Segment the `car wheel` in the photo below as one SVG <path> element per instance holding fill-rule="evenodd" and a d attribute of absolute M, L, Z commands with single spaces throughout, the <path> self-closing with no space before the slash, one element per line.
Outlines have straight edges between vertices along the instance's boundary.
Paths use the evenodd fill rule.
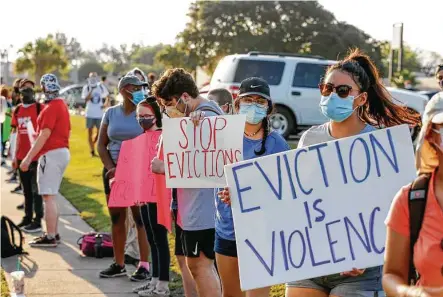
<path fill-rule="evenodd" d="M 276 107 L 276 112 L 272 114 L 270 118 L 271 128 L 275 131 L 282 135 L 284 138 L 288 138 L 294 130 L 295 126 L 295 120 L 292 114 L 287 108 L 279 106 Z"/>

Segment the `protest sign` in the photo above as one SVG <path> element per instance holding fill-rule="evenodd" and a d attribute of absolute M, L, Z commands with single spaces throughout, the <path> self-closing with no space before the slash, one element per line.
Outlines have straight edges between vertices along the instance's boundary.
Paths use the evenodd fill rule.
<path fill-rule="evenodd" d="M 151 161 L 157 154 L 156 146 L 162 131 L 154 131 L 152 132 L 147 132 L 133 139 L 125 141 L 122 144 L 118 162 L 114 181 L 111 187 L 111 192 L 108 207 L 128 207 L 145 203 L 157 201 L 156 194 L 155 174 L 151 172 Z"/>
<path fill-rule="evenodd" d="M 384 222 L 392 200 L 401 187 L 412 181 L 415 177 L 414 154 L 408 127 L 404 125 L 329 142 L 225 166 L 227 182 L 230 188 L 232 208 L 238 252 L 241 288 L 246 290 L 352 270 L 353 267 L 364 268 L 382 265 L 386 232 Z"/>
<path fill-rule="evenodd" d="M 229 116 L 217 116 L 204 118 L 196 127 L 189 118 L 178 118 L 164 119 L 163 124 L 166 182 L 168 188 L 209 188 L 222 187 L 226 185 L 226 181 L 224 175 L 224 165 L 234 163 L 242 160 L 243 144 L 243 137 L 245 122 L 245 115 L 231 115 Z"/>
<path fill-rule="evenodd" d="M 158 198 L 157 201 L 157 218 L 158 224 L 165 226 L 170 233 L 172 230 L 172 225 L 171 212 L 170 208 L 172 197 L 171 189 L 166 189 L 166 182 L 165 175 L 161 174 L 154 174 L 155 178 L 156 192 Z M 163 140 L 159 144 L 159 148 L 157 153 L 157 157 L 161 160 L 164 160 L 163 147 Z"/>

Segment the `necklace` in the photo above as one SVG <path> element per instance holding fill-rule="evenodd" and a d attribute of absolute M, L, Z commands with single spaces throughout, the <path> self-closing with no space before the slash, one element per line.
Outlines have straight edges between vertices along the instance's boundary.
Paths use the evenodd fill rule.
<path fill-rule="evenodd" d="M 262 127 L 260 127 L 257 131 L 249 134 L 245 131 L 244 134 L 249 137 L 252 137 L 259 133 L 262 129 Z"/>

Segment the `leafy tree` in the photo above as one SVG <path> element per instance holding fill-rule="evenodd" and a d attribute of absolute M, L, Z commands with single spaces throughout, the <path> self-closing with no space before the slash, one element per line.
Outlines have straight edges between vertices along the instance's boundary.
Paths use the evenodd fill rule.
<path fill-rule="evenodd" d="M 64 48 L 68 59 L 72 64 L 72 61 L 80 59 L 83 53 L 81 45 L 74 37 L 69 38 L 63 33 L 57 32 L 54 37 L 58 44 Z M 51 37 L 54 35 L 50 35 Z"/>
<path fill-rule="evenodd" d="M 354 26 L 337 21 L 332 13 L 326 10 L 316 1 L 198 1 L 191 4 L 188 15 L 191 20 L 177 37 L 178 41 L 176 45 L 165 49 L 158 57 L 165 64 L 169 58 L 181 64 L 186 64 L 186 68 L 193 68 L 197 65 L 201 66 L 208 65 L 210 70 L 214 69 L 219 59 L 228 54 L 243 53 L 254 51 L 301 53 L 320 55 L 330 59 L 337 59 L 337 53 L 345 54 L 350 46 L 363 48 L 377 62 L 381 57 L 377 42 L 368 35 Z"/>
<path fill-rule="evenodd" d="M 422 67 L 421 69 L 427 76 L 431 77 L 435 75 L 436 66 L 443 63 L 443 58 L 439 53 L 435 52 L 430 52 L 426 53 L 422 53 L 422 55 L 420 58 Z"/>
<path fill-rule="evenodd" d="M 405 71 L 403 76 L 410 76 L 409 73 L 416 72 L 420 71 L 422 67 L 419 57 L 419 52 L 415 51 L 408 45 L 403 45 L 403 62 L 402 67 Z M 388 76 L 390 55 L 391 46 L 389 41 L 381 41 L 380 45 L 382 60 L 381 58 L 383 73 L 386 78 Z M 398 53 L 396 51 L 394 54 L 394 63 L 393 68 L 394 72 L 393 78 L 399 78 L 400 73 L 396 72 L 397 68 L 397 62 L 398 64 L 397 57 Z M 407 80 L 412 80 L 410 79 L 404 79 Z"/>
<path fill-rule="evenodd" d="M 89 61 L 84 63 L 79 67 L 78 72 L 78 76 L 80 80 L 82 80 L 87 78 L 90 72 L 96 72 L 100 75 L 106 74 L 105 73 L 105 71 L 103 67 L 99 62 L 95 61 Z"/>
<path fill-rule="evenodd" d="M 43 74 L 56 71 L 66 76 L 68 69 L 68 58 L 63 47 L 61 47 L 53 37 L 49 35 L 45 38 L 39 38 L 33 42 L 29 42 L 22 48 L 18 51 L 19 57 L 16 61 L 15 66 L 16 73 L 22 73 L 27 72 L 35 77 L 35 81 L 37 82 Z"/>

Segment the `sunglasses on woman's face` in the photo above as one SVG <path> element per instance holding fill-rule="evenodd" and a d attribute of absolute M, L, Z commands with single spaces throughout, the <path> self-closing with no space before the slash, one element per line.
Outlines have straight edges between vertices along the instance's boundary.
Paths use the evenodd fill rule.
<path fill-rule="evenodd" d="M 341 85 L 335 86 L 332 84 L 325 84 L 323 83 L 318 85 L 322 96 L 330 96 L 332 92 L 334 92 L 335 91 L 340 98 L 347 98 L 352 90 L 352 87 L 347 85 Z"/>

